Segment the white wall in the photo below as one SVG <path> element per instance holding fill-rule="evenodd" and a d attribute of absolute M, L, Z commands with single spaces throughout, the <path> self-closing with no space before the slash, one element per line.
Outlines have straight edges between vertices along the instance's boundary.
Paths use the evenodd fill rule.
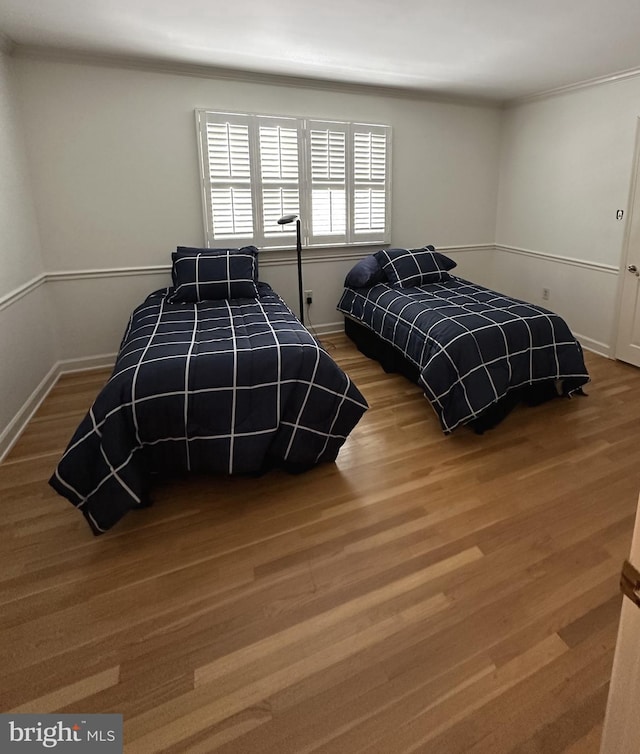
<path fill-rule="evenodd" d="M 169 281 L 156 269 L 168 265 L 170 252 L 177 244 L 202 245 L 203 229 L 194 111 L 198 107 L 390 123 L 393 127 L 393 244 L 415 246 L 427 243 L 471 249 L 494 241 L 501 111 L 491 107 L 434 102 L 354 90 L 329 91 L 318 87 L 288 86 L 19 57 L 16 66 L 45 265 L 60 318 L 61 358 L 79 358 L 115 351 L 130 311 L 143 294 Z M 305 287 L 315 290 L 311 318 L 315 325 L 339 326 L 335 308 L 347 269 L 369 249 L 337 249 L 319 258 L 316 249 L 305 264 Z M 297 303 L 296 271 L 291 254 L 267 253 L 261 267 L 262 274 L 294 308 Z M 136 275 L 124 275 L 125 268 L 151 268 L 148 281 L 136 270 Z M 105 270 L 104 277 L 82 277 L 87 271 Z"/>
<path fill-rule="evenodd" d="M 0 410 L 0 454 L 3 433 L 54 363 L 79 366 L 108 361 L 116 351 L 131 309 L 150 291 L 169 283 L 169 253 L 178 244 L 201 245 L 203 237 L 194 112 L 199 107 L 390 123 L 393 128 L 392 244 L 400 247 L 432 243 L 459 261 L 458 274 L 515 296 L 542 303 L 542 287 L 552 291 L 547 305 L 562 314 L 587 346 L 610 354 L 625 222 L 615 221 L 615 210 L 627 208 L 640 89 L 638 77 L 518 104 L 504 110 L 486 106 L 435 101 L 361 88 L 284 85 L 275 81 L 213 78 L 197 73 L 143 70 L 132 65 L 2 55 L 0 70 L 0 223 L 2 258 L 0 285 L 0 346 L 3 356 L 0 372 L 5 397 Z M 304 286 L 315 291 L 309 320 L 322 332 L 341 326 L 335 307 L 346 271 L 371 248 L 312 250 L 305 253 Z M 296 309 L 297 300 L 295 259 L 290 252 L 269 252 L 262 257 L 261 274 Z M 32 314 L 17 313 L 33 298 Z"/>
<path fill-rule="evenodd" d="M 19 424 L 30 398 L 56 362 L 56 338 L 49 298 L 43 282 L 43 265 L 22 135 L 23 129 L 16 104 L 14 81 L 13 60 L 5 53 L 0 51 L 0 395 L 0 457 L 10 441 L 12 426 Z"/>
<path fill-rule="evenodd" d="M 2 265 L 0 269 L 0 298 L 42 273 L 39 238 L 34 216 L 29 179 L 26 164 L 22 125 L 17 111 L 13 81 L 13 62 L 9 56 L 0 52 L 0 240 L 2 252 Z"/>
<path fill-rule="evenodd" d="M 511 107 L 505 113 L 502 147 L 496 237 L 498 247 L 494 264 L 496 285 L 509 293 L 541 303 L 542 287 L 548 287 L 551 293 L 547 306 L 562 313 L 585 343 L 605 353 L 611 353 L 616 314 L 618 274 L 623 248 L 625 222 L 616 220 L 616 209 L 625 209 L 625 220 L 629 215 L 628 202 L 638 116 L 640 112 L 640 77 L 584 88 Z"/>

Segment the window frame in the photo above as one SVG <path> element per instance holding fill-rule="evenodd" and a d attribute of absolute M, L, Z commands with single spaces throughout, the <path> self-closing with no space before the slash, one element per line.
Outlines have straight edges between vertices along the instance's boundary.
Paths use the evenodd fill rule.
<path fill-rule="evenodd" d="M 302 243 L 308 248 L 340 247 L 390 243 L 392 182 L 391 165 L 392 129 L 390 125 L 328 119 L 307 118 L 212 110 L 198 107 L 195 111 L 205 239 L 207 247 L 253 244 L 263 249 L 280 250 L 295 248 L 296 238 L 295 224 L 283 225 L 267 233 L 264 226 L 263 201 L 265 186 L 262 179 L 260 125 L 278 125 L 296 129 L 298 160 L 298 196 Z M 251 195 L 253 230 L 251 235 L 216 235 L 212 202 L 212 187 L 216 182 L 211 176 L 209 168 L 209 152 L 208 125 L 225 121 L 235 125 L 246 124 L 248 131 L 248 155 L 250 170 L 248 185 Z M 311 129 L 332 129 L 345 134 L 345 233 L 339 236 L 335 234 L 313 234 L 313 219 L 312 200 L 315 183 L 312 179 Z M 355 134 L 365 132 L 384 136 L 384 182 L 378 185 L 384 190 L 384 229 L 356 233 L 354 225 L 354 205 L 357 186 L 355 179 Z M 293 183 L 282 180 L 281 185 Z"/>

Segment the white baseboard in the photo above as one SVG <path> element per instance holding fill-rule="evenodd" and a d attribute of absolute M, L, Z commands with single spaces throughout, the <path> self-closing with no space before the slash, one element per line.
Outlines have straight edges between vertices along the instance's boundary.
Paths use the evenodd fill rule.
<path fill-rule="evenodd" d="M 58 364 L 60 368 L 60 374 L 72 373 L 107 368 L 113 368 L 117 355 L 115 352 L 110 354 L 102 354 L 94 356 L 61 360 Z"/>
<path fill-rule="evenodd" d="M 1 463 L 15 444 L 31 419 L 56 383 L 61 374 L 75 373 L 103 368 L 113 368 L 116 357 L 116 353 L 111 353 L 79 358 L 61 360 L 55 363 L 18 412 L 11 422 L 0 435 L 0 461 Z M 610 346 L 606 344 L 576 333 L 575 336 L 585 349 L 607 358 L 613 358 Z M 344 332 L 344 320 L 316 325 L 308 322 L 309 327 L 319 336 L 336 334 Z"/>
<path fill-rule="evenodd" d="M 339 333 L 344 331 L 344 320 L 336 322 L 328 323 L 317 325 L 311 325 L 307 320 L 307 326 L 310 330 L 312 329 L 317 335 L 329 335 Z"/>
<path fill-rule="evenodd" d="M 587 350 L 610 359 L 614 358 L 611 347 L 608 344 L 600 342 L 582 335 L 574 333 L 575 338 L 579 341 L 583 348 Z"/>
<path fill-rule="evenodd" d="M 95 356 L 63 360 L 55 363 L 14 417 L 10 423 L 0 435 L 0 462 L 3 461 L 17 441 L 29 422 L 33 417 L 44 400 L 55 385 L 61 374 L 74 373 L 104 368 L 112 368 L 115 362 L 116 354 L 104 354 Z"/>
<path fill-rule="evenodd" d="M 2 462 L 22 433 L 26 426 L 40 406 L 56 382 L 60 373 L 59 362 L 54 364 L 42 380 L 5 429 L 0 436 L 0 462 Z"/>

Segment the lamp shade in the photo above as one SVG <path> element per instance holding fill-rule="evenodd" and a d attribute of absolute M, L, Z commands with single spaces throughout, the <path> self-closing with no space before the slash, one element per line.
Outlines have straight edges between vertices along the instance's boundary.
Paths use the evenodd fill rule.
<path fill-rule="evenodd" d="M 277 223 L 281 225 L 288 224 L 298 219 L 298 215 L 294 214 L 290 214 L 282 216 L 278 219 Z"/>

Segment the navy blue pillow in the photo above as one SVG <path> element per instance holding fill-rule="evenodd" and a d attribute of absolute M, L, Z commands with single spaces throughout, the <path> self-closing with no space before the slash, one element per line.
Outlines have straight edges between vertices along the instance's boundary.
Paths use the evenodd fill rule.
<path fill-rule="evenodd" d="M 172 253 L 172 278 L 174 287 L 177 287 L 175 272 L 175 261 L 182 256 L 195 254 L 199 253 L 204 254 L 217 254 L 228 251 L 235 252 L 243 251 L 244 252 L 250 252 L 255 254 L 255 281 L 257 281 L 259 273 L 258 266 L 258 256 L 259 250 L 254 246 L 248 246 L 240 248 L 206 248 L 182 246 L 177 246 L 176 251 Z"/>
<path fill-rule="evenodd" d="M 249 246 L 246 251 L 240 250 L 199 250 L 195 252 L 179 250 L 173 254 L 173 273 L 175 290 L 166 298 L 169 303 L 193 303 L 208 300 L 247 298 L 256 298 L 258 294 L 256 283 L 256 255 Z"/>
<path fill-rule="evenodd" d="M 357 263 L 348 273 L 344 283 L 345 287 L 360 288 L 367 288 L 384 281 L 385 277 L 378 261 L 373 255 L 369 255 Z"/>
<path fill-rule="evenodd" d="M 456 262 L 435 250 L 433 246 L 429 245 L 419 249 L 389 249 L 376 252 L 375 257 L 379 263 L 390 284 L 397 287 L 413 287 L 431 283 L 443 282 L 452 278 L 447 271 L 456 266 Z"/>

